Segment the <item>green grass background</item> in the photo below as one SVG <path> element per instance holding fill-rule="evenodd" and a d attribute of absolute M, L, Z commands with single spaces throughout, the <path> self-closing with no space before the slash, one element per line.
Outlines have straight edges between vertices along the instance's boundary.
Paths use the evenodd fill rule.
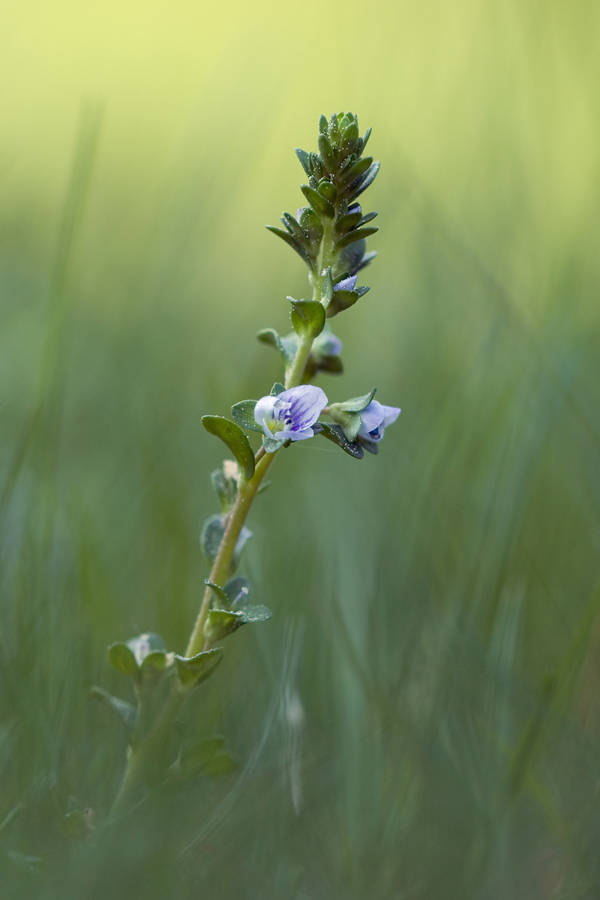
<path fill-rule="evenodd" d="M 599 75 L 599 7 L 589 0 L 445 0 L 301 3 L 107 0 L 103 3 L 22 0 L 1 10 L 0 281 L 0 882 L 5 897 L 261 900 L 532 900 L 600 896 L 600 590 Z M 87 696 L 93 683 L 126 697 L 129 688 L 105 663 L 105 645 L 147 629 L 161 632 L 170 648 L 183 651 L 206 577 L 197 538 L 203 519 L 218 509 L 207 476 L 222 458 L 221 446 L 201 428 L 200 416 L 265 393 L 281 375 L 275 354 L 254 341 L 258 328 L 287 329 L 287 294 L 306 297 L 303 263 L 262 227 L 302 202 L 294 145 L 315 150 L 318 115 L 355 110 L 383 168 L 364 205 L 379 211 L 381 232 L 368 243 L 380 256 L 364 276 L 372 292 L 334 323 L 344 342 L 345 375 L 319 379 L 332 400 L 360 394 L 377 384 L 379 400 L 403 408 L 377 456 L 356 463 L 319 439 L 284 452 L 249 522 L 255 534 L 242 569 L 275 617 L 230 638 L 219 674 L 196 693 L 184 716 L 189 735 L 223 734 L 241 764 L 236 774 L 156 797 L 120 826 L 80 844 L 61 835 L 60 822 L 70 806 L 92 807 L 101 826 L 120 780 L 126 744 L 110 714 Z"/>

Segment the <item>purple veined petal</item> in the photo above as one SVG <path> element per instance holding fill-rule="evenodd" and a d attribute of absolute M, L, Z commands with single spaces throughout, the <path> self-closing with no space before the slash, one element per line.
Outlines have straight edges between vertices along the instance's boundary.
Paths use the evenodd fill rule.
<path fill-rule="evenodd" d="M 298 441 L 310 438 L 314 436 L 314 431 L 312 427 L 309 427 L 299 430 L 284 429 L 276 434 L 277 440 L 281 436 L 285 440 Z"/>
<path fill-rule="evenodd" d="M 347 290 L 351 291 L 355 289 L 356 283 L 357 283 L 358 275 L 353 275 L 341 281 L 334 286 L 334 290 Z"/>
<path fill-rule="evenodd" d="M 360 412 L 361 424 L 359 435 L 367 439 L 381 426 L 384 420 L 384 407 L 377 401 L 373 400 L 365 409 Z"/>
<path fill-rule="evenodd" d="M 283 392 L 278 399 L 291 405 L 286 412 L 286 429 L 295 432 L 301 431 L 313 425 L 328 402 L 325 392 L 320 388 L 313 385 L 300 385 Z"/>

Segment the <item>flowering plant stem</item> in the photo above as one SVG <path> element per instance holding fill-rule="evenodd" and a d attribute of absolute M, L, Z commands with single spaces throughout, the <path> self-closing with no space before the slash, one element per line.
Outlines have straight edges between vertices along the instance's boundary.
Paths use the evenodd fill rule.
<path fill-rule="evenodd" d="M 220 416 L 203 416 L 205 429 L 223 440 L 237 461 L 226 460 L 210 477 L 221 502 L 222 513 L 210 516 L 203 525 L 200 541 L 206 558 L 214 563 L 184 657 L 168 652 L 159 634 L 145 633 L 127 642 L 116 642 L 107 649 L 112 667 L 134 680 L 138 709 L 98 688 L 95 693 L 109 703 L 127 726 L 130 743 L 123 780 L 113 806 L 112 816 L 122 816 L 134 807 L 147 788 L 164 780 L 168 773 L 170 742 L 176 718 L 190 691 L 211 675 L 224 654 L 219 643 L 243 624 L 264 621 L 272 615 L 265 606 L 249 604 L 250 584 L 246 578 L 231 578 L 250 532 L 244 527 L 253 502 L 279 449 L 321 434 L 355 459 L 363 459 L 364 449 L 375 454 L 386 426 L 395 420 L 401 410 L 373 401 L 374 389 L 363 396 L 331 404 L 322 388 L 309 383 L 318 371 L 341 374 L 341 342 L 331 331 L 327 320 L 354 305 L 369 287 L 356 287 L 357 274 L 376 254 L 366 254 L 366 239 L 379 229 L 365 226 L 377 213 L 364 215 L 357 199 L 376 177 L 380 164 L 362 155 L 371 131 L 360 137 L 356 115 L 340 113 L 319 121 L 319 154 L 296 151 L 309 183 L 300 187 L 310 206 L 299 209 L 296 218 L 285 212 L 281 220 L 286 230 L 267 226 L 297 252 L 308 267 L 312 301 L 290 299 L 292 334 L 282 337 L 272 328 L 261 331 L 258 338 L 277 349 L 285 364 L 285 384 L 276 383 L 268 396 L 238 402 L 231 408 L 234 421 Z M 263 444 L 255 454 L 244 431 L 261 432 Z M 333 420 L 333 426 L 317 422 L 324 410 Z M 186 750 L 170 768 L 180 773 Z"/>
<path fill-rule="evenodd" d="M 112 815 L 121 815 L 128 811 L 156 762 L 161 746 L 169 733 L 188 692 L 179 682 L 175 682 L 153 726 L 137 747 L 129 747 L 125 773 L 118 793 L 112 808 Z M 237 542 L 257 492 L 268 470 L 275 459 L 276 453 L 267 453 L 262 446 L 256 453 L 254 476 L 247 482 L 241 474 L 235 503 L 229 516 L 223 537 L 210 574 L 210 582 L 220 585 L 226 581 Z M 192 657 L 203 651 L 211 649 L 213 643 L 204 636 L 204 628 L 210 608 L 212 589 L 207 585 L 200 610 L 186 649 L 186 657 Z M 294 387 L 302 381 L 313 341 L 306 339 L 299 342 L 297 352 L 286 378 L 286 388 Z"/>
<path fill-rule="evenodd" d="M 241 477 L 234 506 L 230 514 L 219 550 L 210 574 L 210 581 L 214 584 L 221 585 L 226 581 L 237 542 L 258 489 L 275 457 L 275 453 L 266 453 L 261 446 L 256 455 L 256 468 L 253 476 L 248 482 Z M 192 657 L 200 652 L 211 648 L 212 643 L 204 637 L 204 626 L 209 612 L 213 589 L 207 586 L 198 616 L 186 650 L 186 657 Z"/>

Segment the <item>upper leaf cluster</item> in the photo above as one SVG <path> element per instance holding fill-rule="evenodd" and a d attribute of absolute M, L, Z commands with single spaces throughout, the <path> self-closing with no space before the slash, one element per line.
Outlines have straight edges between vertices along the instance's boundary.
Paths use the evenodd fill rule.
<path fill-rule="evenodd" d="M 363 215 L 358 199 L 374 180 L 381 165 L 370 157 L 363 154 L 371 133 L 370 127 L 362 138 L 359 134 L 358 120 L 354 114 L 341 112 L 328 119 L 322 115 L 319 122 L 318 152 L 307 152 L 297 147 L 296 153 L 309 181 L 300 187 L 310 206 L 298 210 L 297 218 L 287 212 L 282 215 L 283 230 L 273 226 L 267 226 L 301 256 L 313 274 L 319 275 L 319 256 L 325 231 L 330 232 L 333 242 L 332 273 L 335 281 L 357 272 L 371 261 L 375 254 L 366 254 L 365 239 L 377 232 L 378 227 L 367 225 L 377 216 L 374 212 Z"/>

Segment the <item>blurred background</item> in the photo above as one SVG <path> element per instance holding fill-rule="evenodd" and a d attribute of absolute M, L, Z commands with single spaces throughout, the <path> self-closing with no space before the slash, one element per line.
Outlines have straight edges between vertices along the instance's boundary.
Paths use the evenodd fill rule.
<path fill-rule="evenodd" d="M 1 145 L 0 150 L 0 880 L 5 896 L 49 899 L 213 897 L 223 900 L 534 900 L 600 896 L 600 572 L 599 51 L 600 8 L 590 0 L 388 0 L 296 3 L 184 0 L 22 1 L 0 10 Z M 372 292 L 333 325 L 344 342 L 345 375 L 318 378 L 332 400 L 362 394 L 377 384 L 380 402 L 403 407 L 378 456 L 354 461 L 324 441 L 308 441 L 281 456 L 250 520 L 255 535 L 241 569 L 275 617 L 230 639 L 219 674 L 196 693 L 184 717 L 189 734 L 224 737 L 241 765 L 236 772 L 154 798 L 121 827 L 82 842 L 60 832 L 67 811 L 90 808 L 101 825 L 121 777 L 126 742 L 107 710 L 88 697 L 94 683 L 130 700 L 128 683 L 106 665 L 105 646 L 145 630 L 159 631 L 171 649 L 183 651 L 207 574 L 197 542 L 202 521 L 219 509 L 207 476 L 223 459 L 220 443 L 201 428 L 202 414 L 227 414 L 232 402 L 264 394 L 281 375 L 277 356 L 253 337 L 264 326 L 287 331 L 288 295 L 307 296 L 305 266 L 263 227 L 300 205 L 303 174 L 292 148 L 316 149 L 318 116 L 354 110 L 382 169 L 363 206 L 379 211 L 378 259 L 363 275 Z"/>

